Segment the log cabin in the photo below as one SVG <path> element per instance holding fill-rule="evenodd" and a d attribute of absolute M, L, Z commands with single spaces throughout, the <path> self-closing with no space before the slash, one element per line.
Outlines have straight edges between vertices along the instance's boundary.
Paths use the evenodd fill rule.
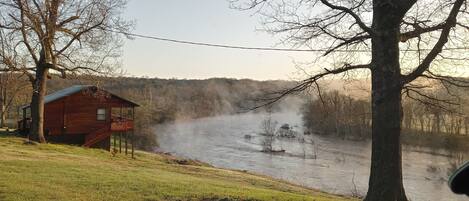
<path fill-rule="evenodd" d="M 133 155 L 133 136 L 135 107 L 140 105 L 92 85 L 77 85 L 61 90 L 60 90 L 45 97 L 44 122 L 44 132 L 46 140 L 50 142 L 65 144 L 70 144 L 93 148 L 99 148 L 111 151 L 111 137 L 114 141 L 114 150 L 116 150 L 116 141 L 118 138 L 119 144 L 119 151 L 122 152 L 122 140 L 124 137 L 125 143 L 125 149 L 126 155 L 129 137 L 131 138 L 132 152 Z M 29 129 L 31 124 L 30 105 L 22 107 L 23 118 L 18 123 L 19 129 L 24 133 L 29 133 Z"/>

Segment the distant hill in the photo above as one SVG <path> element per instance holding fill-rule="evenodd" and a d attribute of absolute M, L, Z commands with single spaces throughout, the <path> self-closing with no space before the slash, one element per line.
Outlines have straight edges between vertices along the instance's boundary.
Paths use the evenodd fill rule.
<path fill-rule="evenodd" d="M 48 94 L 78 84 L 89 84 L 98 86 L 135 102 L 140 105 L 136 112 L 137 147 L 149 150 L 157 145 L 152 126 L 157 124 L 220 115 L 235 114 L 245 112 L 252 112 L 252 108 L 261 104 L 255 100 L 263 98 L 269 93 L 286 89 L 294 86 L 298 82 L 279 80 L 259 81 L 248 79 L 214 78 L 201 80 L 191 79 L 165 79 L 153 78 L 119 77 L 78 76 L 65 79 L 57 78 L 53 75 L 48 81 Z M 300 94 L 286 97 L 269 108 L 273 112 L 283 110 L 298 111 L 309 94 Z M 20 92 L 22 98 L 15 101 L 15 107 L 9 111 L 10 127 L 14 127 L 19 114 L 17 109 L 30 101 L 31 89 L 25 89 Z M 342 89 L 345 84 L 341 81 L 326 81 L 321 85 L 324 90 Z M 267 108 L 261 108 L 253 112 L 263 112 Z M 25 79 L 26 86 L 30 85 Z M 343 92 L 350 92 L 348 89 Z"/>
<path fill-rule="evenodd" d="M 77 84 L 94 84 L 113 92 L 128 98 L 140 104 L 147 111 L 152 111 L 156 116 L 165 114 L 156 122 L 163 122 L 169 120 L 173 120 L 204 117 L 225 114 L 230 114 L 247 111 L 258 104 L 255 100 L 262 97 L 267 93 L 287 88 L 292 86 L 295 82 L 289 81 L 276 80 L 270 81 L 258 81 L 247 79 L 241 79 L 215 78 L 203 80 L 186 80 L 147 78 L 132 78 L 128 77 L 110 78 L 104 78 L 96 77 L 92 79 L 66 80 L 57 79 L 49 81 L 48 85 L 50 93 L 51 92 Z M 301 102 L 298 97 L 287 98 L 287 100 L 273 106 L 273 110 L 290 109 L 294 109 L 298 107 Z"/>
<path fill-rule="evenodd" d="M 141 149 L 150 150 L 157 145 L 154 133 L 152 129 L 155 124 L 220 115 L 234 114 L 242 112 L 253 112 L 249 110 L 259 104 L 255 99 L 261 98 L 264 94 L 286 88 L 291 87 L 295 82 L 274 80 L 276 81 L 258 81 L 246 79 L 239 80 L 235 79 L 219 78 L 215 78 L 203 80 L 184 80 L 149 78 L 140 78 L 122 77 L 116 78 L 94 77 L 79 77 L 79 79 L 53 79 L 48 82 L 48 93 L 77 84 L 93 84 L 136 102 L 141 106 L 136 109 L 136 120 L 137 146 Z M 272 106 L 272 111 L 289 110 L 298 110 L 301 105 L 303 100 L 299 97 L 290 97 Z M 264 111 L 264 108 L 255 111 Z"/>
<path fill-rule="evenodd" d="M 356 98 L 363 99 L 369 98 L 370 97 L 371 87 L 371 81 L 367 79 L 343 80 L 345 79 L 334 79 L 332 80 L 322 80 L 318 83 L 320 83 L 320 87 L 325 91 L 337 91 L 342 94 Z"/>

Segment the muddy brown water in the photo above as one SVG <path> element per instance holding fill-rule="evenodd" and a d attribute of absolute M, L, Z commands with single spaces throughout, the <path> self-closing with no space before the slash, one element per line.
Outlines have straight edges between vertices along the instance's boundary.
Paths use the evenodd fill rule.
<path fill-rule="evenodd" d="M 249 171 L 270 176 L 330 193 L 350 195 L 356 194 L 365 195 L 368 184 L 371 146 L 369 142 L 352 141 L 323 137 L 316 135 L 300 136 L 304 141 L 296 139 L 277 139 L 274 143 L 274 149 L 285 149 L 284 153 L 271 154 L 262 152 L 262 143 L 264 136 L 260 135 L 261 131 L 261 122 L 266 118 L 266 114 L 241 114 L 243 115 L 220 116 L 159 125 L 155 126 L 155 131 L 160 145 L 159 150 L 179 156 L 202 161 L 218 167 Z M 467 197 L 452 194 L 447 185 L 448 169 L 468 158 L 466 154 L 459 154 L 459 160 L 453 157 L 445 150 L 433 150 L 405 146 L 403 150 L 403 167 L 405 188 L 409 198 L 414 201 L 468 201 Z M 278 127 L 285 123 L 290 124 L 296 132 L 303 134 L 301 117 L 294 112 L 272 113 L 272 118 L 278 123 Z"/>

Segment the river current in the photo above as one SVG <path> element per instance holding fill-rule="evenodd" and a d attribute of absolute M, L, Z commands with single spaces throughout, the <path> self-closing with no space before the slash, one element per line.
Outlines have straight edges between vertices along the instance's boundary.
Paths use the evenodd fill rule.
<path fill-rule="evenodd" d="M 371 146 L 370 142 L 344 140 L 314 135 L 303 136 L 301 116 L 293 112 L 273 113 L 271 118 L 278 123 L 278 127 L 286 123 L 301 135 L 300 140 L 296 138 L 287 138 L 277 139 L 274 143 L 275 149 L 284 149 L 284 153 L 271 154 L 262 152 L 262 142 L 265 137 L 261 135 L 261 122 L 266 118 L 267 114 L 247 114 L 213 117 L 158 125 L 154 127 L 160 146 L 159 151 L 168 152 L 178 156 L 199 160 L 217 167 L 241 170 L 267 175 L 294 183 L 334 194 L 357 195 L 365 195 L 368 183 L 370 164 Z M 450 192 L 447 183 L 448 173 L 451 166 L 461 162 L 448 155 L 445 150 L 436 151 L 404 146 L 403 151 L 403 164 L 404 184 L 408 197 L 413 201 L 467 201 L 468 197 L 455 195 Z"/>

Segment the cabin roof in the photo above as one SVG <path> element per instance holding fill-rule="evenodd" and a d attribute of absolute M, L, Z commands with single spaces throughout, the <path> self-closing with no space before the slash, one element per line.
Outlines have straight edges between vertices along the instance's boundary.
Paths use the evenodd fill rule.
<path fill-rule="evenodd" d="M 68 96 L 79 92 L 87 88 L 94 87 L 91 85 L 76 85 L 60 90 L 46 96 L 45 97 L 45 104 L 49 103 L 54 101 Z"/>
<path fill-rule="evenodd" d="M 80 92 L 85 89 L 87 89 L 93 87 L 98 87 L 91 85 L 73 85 L 73 86 L 60 90 L 46 96 L 45 97 L 45 104 L 55 101 L 74 94 Z M 139 105 L 136 103 L 121 97 L 117 95 L 107 91 L 109 93 L 114 97 L 122 100 L 134 106 L 138 107 Z M 22 108 L 26 108 L 30 106 L 31 105 L 27 105 Z"/>

